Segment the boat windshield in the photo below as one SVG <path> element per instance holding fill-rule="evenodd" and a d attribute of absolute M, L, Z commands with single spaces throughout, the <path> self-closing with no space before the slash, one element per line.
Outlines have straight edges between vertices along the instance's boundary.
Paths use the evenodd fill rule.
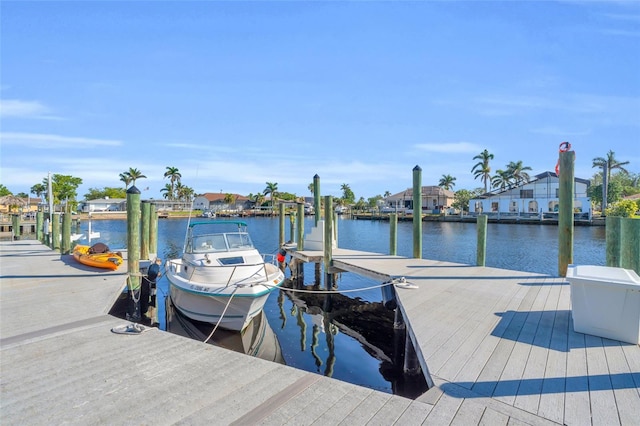
<path fill-rule="evenodd" d="M 187 246 L 187 252 L 197 253 L 218 252 L 243 250 L 255 248 L 248 233 L 221 233 L 219 234 L 209 234 L 193 236 L 191 240 L 191 244 Z"/>

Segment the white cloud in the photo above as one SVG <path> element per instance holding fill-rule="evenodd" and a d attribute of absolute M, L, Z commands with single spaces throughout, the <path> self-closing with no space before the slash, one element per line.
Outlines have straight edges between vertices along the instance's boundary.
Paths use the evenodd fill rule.
<path fill-rule="evenodd" d="M 119 146 L 123 145 L 123 141 L 114 140 L 89 138 L 83 137 L 73 137 L 49 134 L 14 132 L 0 132 L 0 145 L 24 145 L 33 148 L 49 148 L 72 147 L 75 149 L 93 149 L 97 146 Z"/>
<path fill-rule="evenodd" d="M 58 120 L 62 119 L 52 114 L 51 109 L 38 101 L 28 101 L 13 99 L 0 100 L 0 117 L 24 118 Z"/>

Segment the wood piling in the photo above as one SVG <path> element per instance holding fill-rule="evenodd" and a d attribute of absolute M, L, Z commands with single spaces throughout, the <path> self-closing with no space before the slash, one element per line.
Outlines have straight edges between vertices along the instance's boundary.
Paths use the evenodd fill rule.
<path fill-rule="evenodd" d="M 486 262 L 486 246 L 487 230 L 488 216 L 484 214 L 480 214 L 477 218 L 477 259 L 476 266 L 485 266 Z"/>
<path fill-rule="evenodd" d="M 422 180 L 421 173 L 422 169 L 417 164 L 413 170 L 413 258 L 422 258 Z"/>
<path fill-rule="evenodd" d="M 132 301 L 132 311 L 129 316 L 133 321 L 137 321 L 141 319 L 140 305 L 141 285 L 139 262 L 140 258 L 140 218 L 141 214 L 140 205 L 140 192 L 135 186 L 131 186 L 127 191 L 127 246 L 128 254 L 127 258 L 128 266 L 128 283 L 129 295 Z"/>
<path fill-rule="evenodd" d="M 575 180 L 574 175 L 575 151 L 567 151 L 565 152 L 560 152 L 559 200 L 558 223 L 559 242 L 558 253 L 558 274 L 562 277 L 566 276 L 568 265 L 573 263 L 574 218 L 573 207 L 574 209 L 574 196 Z"/>

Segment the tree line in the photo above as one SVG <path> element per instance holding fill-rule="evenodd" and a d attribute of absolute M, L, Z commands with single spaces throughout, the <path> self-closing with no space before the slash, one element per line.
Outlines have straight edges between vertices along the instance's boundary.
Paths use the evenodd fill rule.
<path fill-rule="evenodd" d="M 495 156 L 486 149 L 472 158 L 476 162 L 471 169 L 474 179 L 481 181 L 485 187 L 472 190 L 463 189 L 455 191 L 454 208 L 466 210 L 470 199 L 487 192 L 491 189 L 501 191 L 519 186 L 530 181 L 531 177 L 527 172 L 533 169 L 519 161 L 510 161 L 505 168 L 493 171 L 491 162 Z M 611 150 L 603 157 L 597 157 L 592 160 L 592 168 L 601 169 L 592 176 L 588 194 L 594 205 L 602 203 L 603 170 L 607 170 L 607 203 L 615 203 L 628 196 L 640 193 L 639 182 L 640 175 L 631 173 L 625 168 L 630 161 L 618 161 Z M 54 204 L 58 205 L 64 203 L 67 210 L 77 208 L 77 189 L 83 182 L 81 178 L 68 175 L 52 174 L 52 190 Z M 165 199 L 173 201 L 191 202 L 197 194 L 192 188 L 182 183 L 182 175 L 177 167 L 167 166 L 163 177 L 169 181 L 160 191 Z M 84 196 L 85 200 L 104 198 L 126 198 L 126 192 L 130 185 L 136 185 L 137 180 L 148 178 L 139 170 L 133 167 L 119 174 L 119 180 L 124 183 L 124 188 L 118 187 L 90 188 Z M 251 193 L 247 197 L 258 206 L 266 205 L 274 208 L 276 200 L 293 201 L 302 201 L 304 197 L 299 197 L 294 194 L 279 191 L 277 182 L 266 182 L 266 188 L 255 194 Z M 391 195 L 389 191 L 366 199 L 362 197 L 357 199 L 349 184 L 343 183 L 340 188 L 342 195 L 333 198 L 334 204 L 351 206 L 360 209 L 377 206 L 379 201 Z M 48 176 L 41 182 L 30 187 L 30 193 L 43 199 L 48 199 Z M 455 186 L 456 177 L 446 174 L 439 179 L 438 186 L 451 191 Z M 236 194 L 225 194 L 225 202 L 232 204 L 236 202 Z M 0 196 L 13 194 L 4 185 L 0 184 Z M 312 195 L 314 186 L 311 182 L 308 187 Z M 15 196 L 27 198 L 28 194 L 20 193 Z"/>

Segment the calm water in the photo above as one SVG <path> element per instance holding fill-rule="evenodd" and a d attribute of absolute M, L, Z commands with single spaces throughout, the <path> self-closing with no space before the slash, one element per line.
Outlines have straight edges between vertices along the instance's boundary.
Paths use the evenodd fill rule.
<path fill-rule="evenodd" d="M 292 297 L 281 292 L 271 294 L 264 308 L 268 337 L 272 331 L 276 339 L 267 339 L 262 329 L 246 352 L 255 355 L 262 351 L 272 354 L 271 348 L 259 347 L 278 344 L 282 362 L 293 367 L 379 390 L 411 397 L 417 396 L 425 390 L 422 380 L 415 381 L 402 375 L 402 362 L 393 351 L 404 344 L 403 336 L 393 335 L 393 313 L 379 309 L 381 294 L 379 288 L 331 298 L 332 306 L 329 310 L 323 297 Z M 528 225 L 488 224 L 486 266 L 540 273 L 556 276 L 558 269 L 558 227 L 546 225 Z M 468 264 L 476 264 L 476 225 L 468 223 L 423 222 L 423 258 Z M 389 222 L 338 219 L 338 247 L 384 253 L 389 251 Z M 574 263 L 605 265 L 605 227 L 574 227 Z M 180 257 L 188 219 L 159 220 L 158 229 L 158 252 L 163 259 Z M 261 253 L 276 253 L 278 248 L 279 218 L 245 218 L 255 245 Z M 113 249 L 126 248 L 126 222 L 122 220 L 101 220 L 92 222 L 92 229 L 101 233 L 99 241 L 107 243 Z M 397 251 L 400 256 L 412 257 L 413 245 L 412 238 L 413 230 L 411 222 L 399 222 Z M 338 289 L 346 290 L 372 286 L 380 283 L 354 274 L 344 273 L 337 278 Z M 158 308 L 160 327 L 166 330 L 176 319 L 165 311 L 162 299 L 168 292 L 168 282 L 164 278 L 159 283 Z M 308 263 L 305 267 L 305 284 L 314 284 L 314 266 Z M 305 219 L 305 233 L 309 232 L 314 222 L 313 216 Z M 81 231 L 86 233 L 87 223 L 82 223 Z M 286 220 L 286 233 L 289 240 L 289 224 Z M 206 336 L 208 328 L 201 332 Z"/>

